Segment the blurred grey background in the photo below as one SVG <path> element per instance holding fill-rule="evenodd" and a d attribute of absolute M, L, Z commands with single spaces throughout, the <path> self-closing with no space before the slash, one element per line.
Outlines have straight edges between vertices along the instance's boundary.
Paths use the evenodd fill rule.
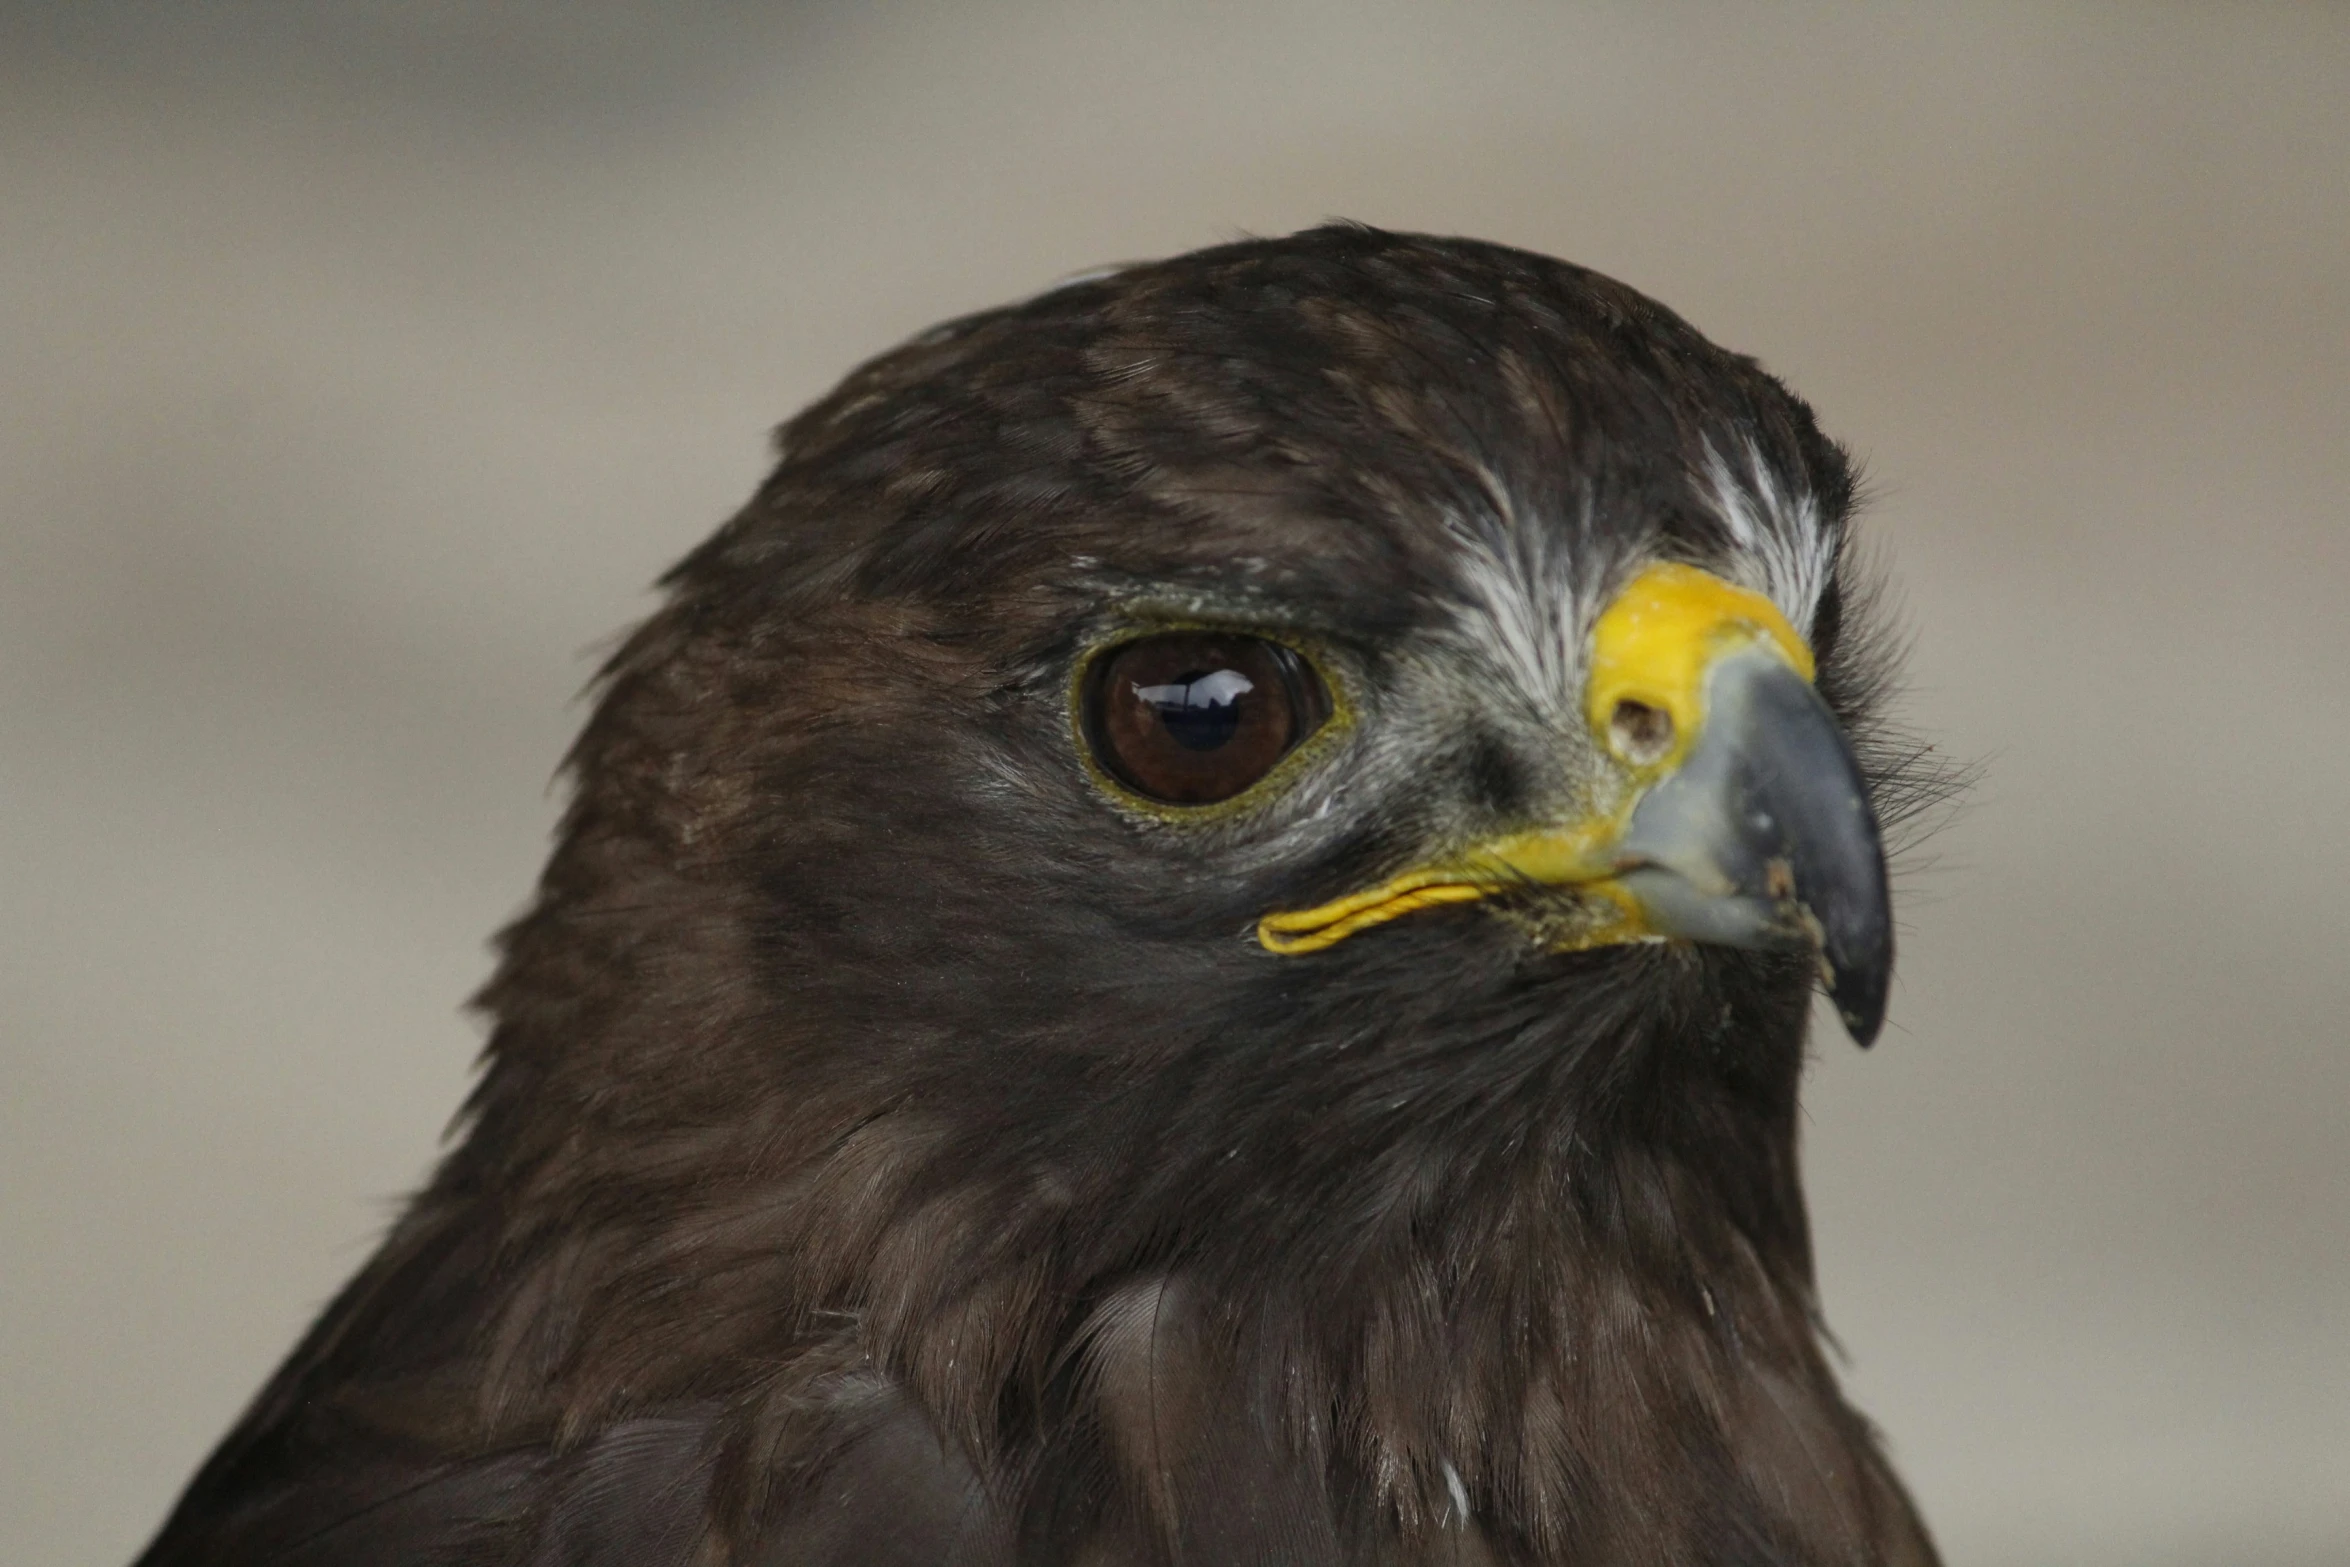
<path fill-rule="evenodd" d="M 2341 7 L 1784 9 L 1530 4 L 1090 4 L 154 3 L 0 4 L 0 1558 L 12 1564 L 119 1564 L 428 1163 L 478 1044 L 460 1003 L 487 972 L 484 939 L 527 895 L 558 799 L 548 787 L 597 644 L 648 608 L 645 584 L 748 494 L 769 427 L 867 355 L 943 316 L 1029 293 L 1065 271 L 1344 217 L 1525 244 L 1623 277 L 1792 379 L 1875 475 L 1873 524 L 1916 633 L 1910 717 L 1986 780 L 1905 876 L 1905 968 L 1887 1038 L 1866 1058 L 1823 1032 L 1808 1147 L 1826 1305 L 1858 1396 L 1880 1421 L 1955 1564 L 2337 1564 L 2350 1560 L 2350 611 L 2350 11 Z"/>

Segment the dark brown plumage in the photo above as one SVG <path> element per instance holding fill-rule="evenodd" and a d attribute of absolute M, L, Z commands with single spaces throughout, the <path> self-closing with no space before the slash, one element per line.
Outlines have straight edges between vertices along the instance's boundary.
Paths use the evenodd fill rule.
<path fill-rule="evenodd" d="M 1868 738 L 1881 676 L 1846 575 L 1849 466 L 1783 386 L 1624 286 L 1500 247 L 1335 227 L 1134 268 L 940 328 L 866 366 L 783 431 L 781 464 L 739 516 L 674 571 L 667 604 L 617 655 L 570 765 L 577 791 L 543 882 L 480 1002 L 495 1026 L 459 1144 L 198 1477 L 145 1564 L 488 1564 L 1930 1563 L 1932 1550 L 1821 1353 L 1795 1141 L 1811 958 L 1678 942 L 1554 950 L 1577 895 L 1533 885 L 1399 919 L 1304 957 L 1267 951 L 1261 917 L 1329 901 L 1474 834 L 1550 817 L 1598 764 L 1544 694 L 1578 687 L 1585 613 L 1644 561 L 1683 560 L 1771 591 L 1819 657 L 1818 690 L 1859 745 L 1881 817 L 1934 787 Z M 1342 717 L 1263 788 L 1186 817 L 1105 784 L 1069 711 L 1088 653 L 1143 625 L 1256 629 L 1314 649 Z"/>

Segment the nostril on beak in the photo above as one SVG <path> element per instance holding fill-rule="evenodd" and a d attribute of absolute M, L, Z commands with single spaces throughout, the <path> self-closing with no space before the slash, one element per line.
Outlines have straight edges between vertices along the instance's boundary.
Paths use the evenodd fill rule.
<path fill-rule="evenodd" d="M 1610 715 L 1608 729 L 1611 746 L 1622 759 L 1636 766 L 1648 766 L 1662 760 L 1672 749 L 1676 737 L 1673 717 L 1664 709 L 1631 699 L 1617 701 Z"/>

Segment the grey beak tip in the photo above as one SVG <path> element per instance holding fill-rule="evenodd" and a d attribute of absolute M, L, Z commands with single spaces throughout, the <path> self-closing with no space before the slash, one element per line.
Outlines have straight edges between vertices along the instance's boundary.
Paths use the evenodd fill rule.
<path fill-rule="evenodd" d="M 1891 917 L 1884 854 L 1864 775 L 1833 715 L 1810 682 L 1775 657 L 1756 653 L 1724 658 L 1709 675 L 1707 724 L 1679 770 L 1653 788 L 1636 810 L 1622 848 L 1639 869 L 1624 877 L 1665 934 L 1735 946 L 1767 948 L 1814 945 L 1823 961 L 1829 994 L 1850 1036 L 1865 1049 L 1882 1029 L 1893 963 Z"/>
<path fill-rule="evenodd" d="M 1889 955 L 1872 963 L 1836 966 L 1829 994 L 1850 1037 L 1859 1048 L 1868 1049 L 1879 1036 L 1887 1007 L 1891 965 Z"/>

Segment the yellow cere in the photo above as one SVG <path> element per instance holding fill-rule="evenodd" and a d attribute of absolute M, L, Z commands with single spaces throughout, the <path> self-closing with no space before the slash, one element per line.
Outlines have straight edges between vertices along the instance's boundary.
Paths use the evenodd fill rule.
<path fill-rule="evenodd" d="M 1618 703 L 1636 701 L 1671 715 L 1674 737 L 1662 756 L 1631 768 L 1640 789 L 1679 765 L 1702 726 L 1706 673 L 1725 654 L 1762 642 L 1778 651 L 1808 681 L 1816 672 L 1809 648 L 1770 599 L 1695 568 L 1667 562 L 1644 569 L 1610 604 L 1593 628 L 1584 712 L 1596 738 L 1605 749 Z M 1424 908 L 1473 901 L 1513 887 L 1575 885 L 1603 902 L 1592 921 L 1564 945 L 1579 948 L 1652 939 L 1636 900 L 1611 878 L 1612 852 L 1638 791 L 1583 821 L 1499 836 L 1445 862 L 1413 868 L 1376 886 L 1311 909 L 1267 914 L 1258 924 L 1260 944 L 1287 956 L 1322 950 L 1364 929 Z"/>
<path fill-rule="evenodd" d="M 1770 599 L 1693 567 L 1668 563 L 1648 567 L 1617 596 L 1594 625 L 1585 701 L 1586 719 L 1603 742 L 1619 702 L 1632 701 L 1665 711 L 1674 723 L 1672 746 L 1643 770 L 1660 774 L 1677 766 L 1702 726 L 1705 674 L 1722 654 L 1760 641 L 1774 647 L 1808 681 L 1815 677 L 1814 661 L 1807 645 Z"/>

